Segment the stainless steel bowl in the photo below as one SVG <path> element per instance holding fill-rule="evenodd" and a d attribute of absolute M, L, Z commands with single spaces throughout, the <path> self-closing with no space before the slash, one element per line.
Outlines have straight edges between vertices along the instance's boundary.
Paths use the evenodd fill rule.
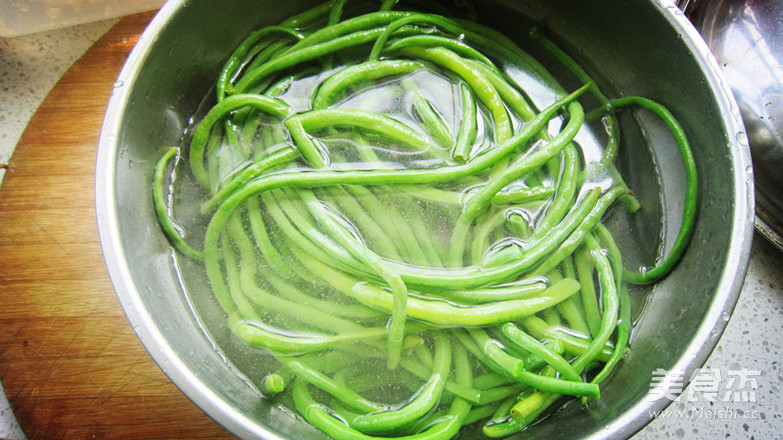
<path fill-rule="evenodd" d="M 595 0 L 587 8 L 582 2 L 561 0 L 532 2 L 497 1 L 541 24 L 603 81 L 603 86 L 618 95 L 642 95 L 664 103 L 679 117 L 690 138 L 698 164 L 701 190 L 697 225 L 691 245 L 676 270 L 655 288 L 642 318 L 635 327 L 632 351 L 602 388 L 602 398 L 584 408 L 573 404 L 527 431 L 522 437 L 579 438 L 629 437 L 651 420 L 651 411 L 664 409 L 670 400 L 649 398 L 652 372 L 657 369 L 690 372 L 702 365 L 718 340 L 736 302 L 747 266 L 753 229 L 753 175 L 740 112 L 703 39 L 670 1 Z M 178 143 L 190 118 L 209 91 L 226 56 L 253 29 L 276 22 L 315 3 L 302 0 L 283 2 L 239 0 L 170 0 L 143 34 L 122 72 L 108 107 L 97 158 L 96 183 L 97 220 L 106 262 L 118 296 L 130 322 L 147 349 L 171 380 L 212 418 L 240 437 L 275 439 L 319 438 L 323 436 L 260 395 L 248 377 L 256 367 L 216 323 L 225 322 L 216 307 L 211 308 L 207 283 L 195 280 L 185 296 L 179 275 L 190 270 L 187 262 L 176 261 L 154 217 L 150 188 L 153 165 L 163 147 Z M 683 173 L 672 141 L 655 121 L 641 114 L 634 119 L 652 142 L 651 148 L 631 147 L 622 153 L 621 164 L 646 207 L 639 223 L 649 239 L 648 256 L 656 253 L 661 211 L 666 247 L 670 246 L 678 226 L 681 209 Z M 515 38 L 525 39 L 518 21 L 507 14 L 494 14 L 491 25 Z M 491 2 L 481 2 L 479 12 L 494 9 Z"/>

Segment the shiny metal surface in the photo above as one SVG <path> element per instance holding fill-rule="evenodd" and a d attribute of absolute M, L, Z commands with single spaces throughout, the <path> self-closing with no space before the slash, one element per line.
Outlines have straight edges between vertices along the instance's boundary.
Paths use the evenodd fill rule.
<path fill-rule="evenodd" d="M 573 404 L 519 436 L 526 438 L 628 438 L 650 421 L 652 411 L 664 409 L 670 401 L 650 398 L 651 373 L 658 368 L 691 372 L 702 365 L 717 342 L 736 303 L 748 264 L 753 228 L 753 186 L 749 147 L 741 141 L 744 131 L 737 106 L 708 49 L 693 26 L 669 0 L 627 2 L 596 0 L 586 9 L 581 2 L 561 0 L 534 3 L 506 0 L 495 2 L 543 24 L 603 81 L 603 86 L 617 95 L 642 95 L 664 103 L 678 116 L 691 140 L 700 174 L 699 218 L 690 247 L 677 269 L 654 289 L 653 296 L 634 331 L 633 350 L 602 388 L 602 399 L 583 407 Z M 230 340 L 221 311 L 211 305 L 207 283 L 193 280 L 185 296 L 179 276 L 189 263 L 175 259 L 157 224 L 152 207 L 150 185 L 153 166 L 163 148 L 179 142 L 187 122 L 211 86 L 224 60 L 247 33 L 264 24 L 272 24 L 315 2 L 311 1 L 269 2 L 264 9 L 257 0 L 173 0 L 164 7 L 141 38 L 121 74 L 106 113 L 96 166 L 96 211 L 102 246 L 115 290 L 133 328 L 156 361 L 176 385 L 209 415 L 239 437 L 273 439 L 324 438 L 320 434 L 261 395 L 243 373 L 249 368 L 263 369 L 263 362 L 250 359 Z M 628 171 L 629 182 L 649 206 L 638 215 L 642 225 L 648 225 L 645 254 L 656 254 L 661 213 L 667 247 L 678 227 L 682 196 L 682 171 L 674 144 L 661 125 L 639 113 L 636 120 L 649 143 L 629 144 L 622 154 L 620 166 Z M 501 13 L 491 17 L 492 25 L 513 37 L 526 38 L 517 18 Z M 644 304 L 644 292 L 636 292 L 637 308 Z M 480 11 L 492 10 L 491 2 L 483 2 Z"/>
<path fill-rule="evenodd" d="M 717 59 L 721 70 L 729 84 L 738 102 L 747 131 L 747 139 L 750 145 L 755 174 L 757 229 L 783 251 L 783 2 L 768 0 L 702 0 L 691 13 L 693 23 L 701 33 Z"/>

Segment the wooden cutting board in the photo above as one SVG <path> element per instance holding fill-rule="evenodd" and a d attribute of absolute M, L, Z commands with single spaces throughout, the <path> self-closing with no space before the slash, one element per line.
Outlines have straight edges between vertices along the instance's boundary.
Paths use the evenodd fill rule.
<path fill-rule="evenodd" d="M 153 16 L 151 12 L 124 18 L 94 45 L 59 81 L 32 118 L 14 153 L 0 191 L 0 379 L 21 426 L 30 438 L 148 438 L 232 438 L 229 434 L 193 404 L 166 378 L 136 337 L 117 300 L 102 258 L 94 212 L 94 168 L 100 128 L 114 81 L 133 46 Z"/>

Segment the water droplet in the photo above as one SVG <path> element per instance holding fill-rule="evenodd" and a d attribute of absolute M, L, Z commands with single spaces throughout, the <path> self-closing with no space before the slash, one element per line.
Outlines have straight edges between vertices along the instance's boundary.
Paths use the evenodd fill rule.
<path fill-rule="evenodd" d="M 748 139 L 747 134 L 743 131 L 739 131 L 736 135 L 736 139 L 739 144 L 743 146 L 748 146 Z"/>

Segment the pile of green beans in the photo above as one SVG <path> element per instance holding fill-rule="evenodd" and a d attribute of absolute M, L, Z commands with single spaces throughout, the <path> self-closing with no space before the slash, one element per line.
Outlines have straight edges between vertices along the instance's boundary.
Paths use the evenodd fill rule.
<path fill-rule="evenodd" d="M 480 426 L 487 437 L 500 438 L 522 430 L 563 398 L 600 399 L 600 386 L 627 352 L 631 322 L 630 297 L 625 283 L 650 284 L 668 274 L 683 253 L 695 223 L 696 171 L 683 129 L 663 106 L 638 96 L 608 100 L 580 66 L 536 29 L 532 39 L 559 61 L 582 86 L 566 92 L 540 63 L 500 33 L 466 19 L 447 18 L 426 9 L 428 1 L 409 6 L 386 0 L 381 2 L 335 0 L 253 33 L 232 53 L 217 81 L 215 102 L 192 132 L 188 149 L 167 149 L 155 167 L 153 197 L 160 224 L 173 246 L 187 258 L 203 261 L 212 290 L 226 314 L 231 331 L 242 342 L 272 354 L 277 362 L 259 385 L 266 398 L 287 399 L 307 422 L 335 439 L 395 438 L 448 440 L 468 425 Z M 688 178 L 684 216 L 674 249 L 653 267 L 639 272 L 624 269 L 620 252 L 602 217 L 617 201 L 632 213 L 639 206 L 613 164 L 619 147 L 619 125 L 614 111 L 629 106 L 643 107 L 663 119 L 680 147 Z M 175 222 L 167 191 L 175 159 L 186 156 L 189 168 L 183 170 L 208 193 L 200 208 L 208 223 L 203 238 L 187 236 Z M 558 96 L 539 109 L 509 70 L 523 71 Z M 590 125 L 604 129 L 602 157 L 589 157 L 575 138 Z M 586 113 L 580 102 L 590 102 L 598 108 Z"/>

